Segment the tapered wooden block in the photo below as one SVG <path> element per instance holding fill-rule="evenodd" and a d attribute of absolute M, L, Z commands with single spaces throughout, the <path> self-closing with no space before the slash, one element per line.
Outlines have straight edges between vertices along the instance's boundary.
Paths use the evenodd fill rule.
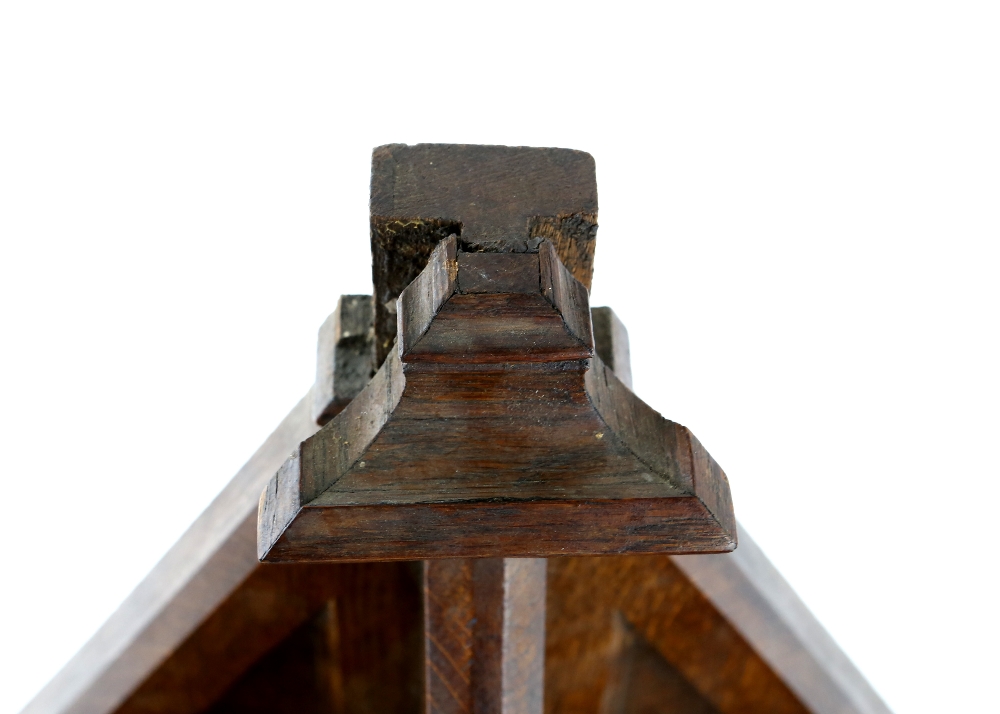
<path fill-rule="evenodd" d="M 259 522 L 259 556 L 269 561 L 374 560 L 451 557 L 509 557 L 632 552 L 702 552 L 731 550 L 735 545 L 735 523 L 726 476 L 691 433 L 643 404 L 595 355 L 587 291 L 564 267 L 550 242 L 542 242 L 538 253 L 465 254 L 453 238 L 440 242 L 424 270 L 397 300 L 398 346 L 369 384 L 335 420 L 300 446 L 262 494 Z"/>

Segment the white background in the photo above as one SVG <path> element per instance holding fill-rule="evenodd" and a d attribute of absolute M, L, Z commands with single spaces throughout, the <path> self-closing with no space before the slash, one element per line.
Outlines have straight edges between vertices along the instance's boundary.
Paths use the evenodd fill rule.
<path fill-rule="evenodd" d="M 370 292 L 367 205 L 370 148 L 381 143 L 422 141 L 571 147 L 590 151 L 597 161 L 601 209 L 593 305 L 611 304 L 630 329 L 636 392 L 666 416 L 690 426 L 730 475 L 738 517 L 892 708 L 899 712 L 995 711 L 998 625 L 995 537 L 1000 490 L 997 485 L 1000 130 L 1000 26 L 996 5 L 912 2 L 604 4 L 311 5 L 304 3 L 5 3 L 0 8 L 0 446 L 3 528 L 0 594 L 0 712 L 20 709 L 101 624 L 309 387 L 313 377 L 316 330 L 342 293 Z"/>

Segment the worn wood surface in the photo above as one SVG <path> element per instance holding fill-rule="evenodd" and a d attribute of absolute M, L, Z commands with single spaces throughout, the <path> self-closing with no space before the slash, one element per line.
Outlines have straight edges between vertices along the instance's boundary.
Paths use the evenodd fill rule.
<path fill-rule="evenodd" d="M 432 559 L 424 563 L 424 603 L 426 714 L 541 714 L 543 702 L 544 650 L 546 588 L 546 561 L 542 559 Z"/>
<path fill-rule="evenodd" d="M 616 618 L 621 617 L 680 674 L 708 702 L 722 714 L 741 712 L 768 712 L 772 714 L 802 714 L 808 710 L 746 640 L 741 637 L 682 574 L 667 556 L 621 556 L 613 558 L 551 558 L 546 661 L 546 710 L 552 714 L 567 712 L 597 712 L 616 665 Z"/>
<path fill-rule="evenodd" d="M 289 698 L 301 712 L 319 703 L 330 711 L 416 711 L 424 697 L 410 666 L 379 671 L 373 662 L 401 662 L 386 653 L 385 642 L 412 642 L 422 620 L 412 607 L 381 597 L 408 591 L 382 581 L 375 589 L 347 588 L 357 596 L 338 595 L 341 586 L 374 572 L 409 574 L 410 564 L 359 564 L 258 565 L 256 558 L 257 493 L 294 446 L 314 433 L 313 396 L 308 395 L 99 632 L 24 710 L 28 712 L 106 714 L 116 711 L 178 712 L 251 710 L 284 687 L 295 686 L 304 699 Z M 883 713 L 888 710 L 744 533 L 739 551 L 721 556 L 619 556 L 555 559 L 550 580 L 545 695 L 547 711 L 668 712 L 665 702 L 701 711 L 782 711 L 797 704 L 817 713 Z M 486 253 L 461 251 L 456 239 L 454 275 L 439 271 L 437 285 L 454 286 L 456 295 L 482 298 L 502 284 L 513 300 L 492 305 L 487 314 L 514 317 L 532 282 L 524 280 L 522 257 L 493 260 Z M 607 345 L 598 315 L 593 320 L 594 351 L 614 366 L 586 372 L 584 384 L 594 405 L 625 386 L 621 345 Z M 594 227 L 585 216 L 572 214 L 534 220 L 529 237 L 592 242 Z M 542 278 L 543 255 L 537 254 L 540 287 L 551 304 L 574 297 L 561 273 Z M 432 340 L 414 354 L 412 373 L 440 371 L 440 345 Z M 462 235 L 462 224 L 428 217 L 424 222 L 436 225 L 420 262 L 448 235 Z M 712 470 L 710 457 L 692 443 L 686 467 Z M 578 319 L 563 330 L 586 346 L 590 320 Z M 515 511 L 493 510 L 497 528 L 516 529 Z M 411 698 L 387 703 L 376 681 L 391 682 L 391 690 Z M 412 347 L 430 335 L 439 311 L 431 310 Z M 629 434 L 637 415 L 628 413 L 612 426 Z M 386 391 L 401 387 L 390 369 L 379 387 Z M 302 661 L 324 664 L 303 680 Z M 427 239 L 428 232 L 417 224 L 403 229 Z M 566 520 L 589 518 L 584 509 L 566 515 Z M 554 252 L 573 267 L 577 264 L 559 248 Z M 477 390 L 484 386 L 471 377 L 466 389 Z M 695 491 L 706 503 L 719 496 Z M 470 310 L 457 304 L 453 320 Z M 413 268 L 414 258 L 392 254 Z M 397 650 L 411 653 L 422 649 L 419 644 Z M 465 366 L 449 374 L 482 370 Z M 556 379 L 551 395 L 565 387 Z M 348 697 L 350 678 L 358 689 Z M 564 696 L 577 690 L 575 703 Z"/>
<path fill-rule="evenodd" d="M 320 328 L 317 343 L 317 367 L 313 393 L 313 416 L 319 426 L 325 424 L 337 414 L 367 385 L 374 373 L 374 318 L 372 297 L 367 295 L 343 295 L 338 301 L 337 307 Z"/>
<path fill-rule="evenodd" d="M 259 545 L 260 557 L 275 562 L 595 554 L 623 552 L 710 552 L 731 550 L 735 545 L 735 524 L 726 476 L 687 428 L 667 420 L 643 403 L 594 354 L 587 291 L 564 267 L 549 242 L 542 243 L 537 254 L 478 254 L 470 264 L 451 238 L 437 245 L 426 268 L 398 298 L 399 346 L 357 398 L 314 437 L 306 440 L 265 489 L 261 499 Z"/>
<path fill-rule="evenodd" d="M 627 329 L 610 307 L 595 307 L 591 311 L 594 339 L 596 352 L 605 366 L 613 371 L 618 380 L 630 389 L 632 388 L 632 380 L 629 343 Z"/>
<path fill-rule="evenodd" d="M 257 505 L 260 491 L 295 446 L 317 430 L 311 414 L 312 395 L 305 396 L 187 531 L 88 642 L 78 652 L 23 710 L 24 714 L 105 714 L 113 711 L 185 641 L 225 599 L 235 592 L 259 566 L 256 554 Z"/>
<path fill-rule="evenodd" d="M 401 292 L 420 273 L 436 243 L 455 234 L 465 252 L 520 253 L 536 251 L 542 239 L 550 241 L 573 275 L 589 289 L 593 268 L 597 213 L 597 191 L 593 158 L 584 152 L 565 149 L 438 144 L 380 146 L 373 151 L 370 208 L 376 329 L 376 365 L 382 365 L 396 335 L 395 302 Z"/>
<path fill-rule="evenodd" d="M 272 642 L 280 639 L 266 620 L 299 622 L 300 615 L 275 612 L 266 615 L 267 608 L 297 607 L 292 599 L 255 595 L 264 574 L 290 572 L 282 569 L 342 567 L 346 566 L 259 565 L 255 553 L 257 508 L 248 491 L 256 492 L 291 448 L 314 429 L 308 394 L 164 559 L 92 639 L 25 709 L 26 714 L 111 714 L 148 681 L 170 682 L 168 670 L 193 672 L 205 668 L 203 655 L 212 652 L 220 633 L 219 623 L 240 623 L 230 651 L 245 649 L 257 656 L 273 645 L 256 643 L 257 637 Z M 680 578 L 702 595 L 705 606 L 716 611 L 720 627 L 759 655 L 761 669 L 771 671 L 816 714 L 885 714 L 888 709 L 745 533 L 740 533 L 740 549 L 722 556 L 679 556 L 669 558 Z M 566 674 L 579 673 L 584 684 L 590 681 L 589 646 L 584 640 L 563 648 L 568 639 L 561 622 L 574 622 L 552 598 L 560 586 L 560 559 L 550 561 L 546 682 L 547 713 L 570 710 L 553 708 Z M 689 637 L 691 649 L 714 642 L 702 628 L 688 628 L 678 638 Z M 585 588 L 578 604 L 584 617 L 593 594 Z M 630 559 L 633 555 L 597 558 L 597 564 Z M 595 646 L 599 653 L 606 642 L 597 636 Z M 613 624 L 605 626 L 609 641 L 613 640 Z M 185 686 L 205 687 L 186 678 Z M 281 631 L 295 631 L 293 625 L 282 625 Z M 265 612 L 263 627 L 255 625 Z M 238 675 L 229 670 L 226 682 Z M 148 685 L 142 696 L 154 694 Z M 222 687 L 206 685 L 215 693 Z"/>
<path fill-rule="evenodd" d="M 601 714 L 715 714 L 719 711 L 689 683 L 654 647 L 650 645 L 619 612 L 613 618 L 613 632 L 608 649 L 607 679 L 598 710 Z"/>
<path fill-rule="evenodd" d="M 421 692 L 420 601 L 419 573 L 407 563 L 260 567 L 116 709 L 117 714 L 196 714 L 212 707 L 213 712 L 236 710 L 286 712 L 321 710 L 339 712 L 415 711 Z M 332 619 L 321 614 L 328 611 L 337 615 Z M 298 671 L 314 659 L 306 672 Z"/>
<path fill-rule="evenodd" d="M 758 545 L 741 528 L 739 550 L 712 558 L 693 555 L 677 556 L 672 562 L 730 626 L 748 643 L 811 711 L 817 714 L 859 712 L 866 714 L 889 714 L 890 710 L 851 661 L 837 645 L 767 558 Z"/>

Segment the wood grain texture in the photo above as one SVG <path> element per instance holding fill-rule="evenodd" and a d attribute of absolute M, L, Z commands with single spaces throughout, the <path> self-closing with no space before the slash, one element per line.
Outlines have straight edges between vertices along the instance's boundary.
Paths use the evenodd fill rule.
<path fill-rule="evenodd" d="M 310 620 L 327 600 L 335 597 L 338 566 L 324 565 L 259 567 L 244 581 L 182 642 L 158 666 L 155 671 L 115 710 L 117 714 L 196 714 L 203 711 L 222 696 L 255 662 Z"/>
<path fill-rule="evenodd" d="M 587 295 L 596 227 L 596 190 L 593 211 L 530 217 L 523 253 L 483 253 L 485 248 L 520 249 L 521 244 L 477 242 L 461 221 L 441 217 L 409 218 L 372 215 L 373 272 L 389 277 L 376 292 L 395 362 L 370 383 L 383 396 L 352 415 L 355 443 L 327 444 L 321 457 L 357 480 L 352 488 L 372 502 L 358 508 L 348 488 L 333 508 L 316 509 L 334 522 L 315 526 L 319 537 L 354 528 L 359 534 L 349 548 L 369 538 L 421 557 L 451 552 L 440 543 L 456 539 L 455 554 L 495 551 L 511 535 L 528 554 L 538 552 L 529 534 L 541 533 L 549 552 L 562 552 L 558 534 L 610 552 L 635 548 L 634 534 L 644 537 L 673 518 L 682 532 L 729 496 L 709 487 L 722 474 L 690 433 L 675 424 L 666 449 L 635 450 L 660 417 L 646 407 L 614 408 L 625 384 L 620 348 L 608 344 L 600 326 L 587 315 Z M 415 711 L 423 697 L 409 667 L 378 668 L 415 649 L 385 647 L 389 643 L 414 642 L 413 586 L 379 579 L 374 572 L 407 574 L 411 563 L 259 565 L 256 556 L 259 515 L 256 496 L 291 451 L 298 455 L 283 466 L 286 477 L 302 470 L 298 445 L 317 430 L 312 416 L 313 395 L 307 395 L 199 519 L 85 647 L 23 711 L 36 713 L 193 712 L 213 707 L 245 710 L 266 700 L 267 692 L 299 682 L 299 691 L 330 695 L 298 703 L 298 712 L 320 702 L 331 711 Z M 555 711 L 668 711 L 658 707 L 685 687 L 718 711 L 793 711 L 881 713 L 889 711 L 745 534 L 738 552 L 722 556 L 615 556 L 554 559 L 546 615 L 553 638 L 546 645 L 545 708 Z M 701 506 L 690 512 L 652 508 L 662 499 L 619 498 L 610 519 L 633 530 L 606 529 L 608 498 L 537 498 L 532 462 L 523 462 L 515 477 L 481 485 L 473 500 L 421 501 L 408 487 L 400 500 L 385 499 L 401 483 L 349 473 L 391 420 L 415 422 L 421 410 L 452 420 L 459 400 L 477 404 L 463 415 L 469 428 L 511 428 L 500 405 L 509 398 L 529 418 L 569 394 L 582 395 L 603 426 L 614 432 L 619 456 L 677 469 L 669 474 Z M 520 358 L 517 349 L 490 363 L 480 347 L 433 330 L 486 317 L 518 337 L 533 329 L 539 337 L 536 357 Z M 401 356 L 392 346 L 399 320 L 412 329 L 418 313 L 397 313 L 398 298 L 449 236 L 456 236 L 433 290 L 419 290 L 426 318 Z M 540 425 L 530 420 L 488 459 L 442 429 L 427 435 L 426 453 L 454 447 L 471 475 L 491 471 L 490 458 L 514 459 Z M 283 503 L 303 507 L 289 492 L 317 495 L 331 483 L 285 479 Z M 394 160 L 373 164 L 373 197 L 396 182 Z M 405 467 L 412 444 L 379 442 L 380 455 Z M 302 662 L 321 663 L 324 676 L 302 685 Z M 537 266 L 540 301 L 535 300 L 523 265 Z M 573 470 L 557 460 L 549 463 L 555 476 L 564 477 Z M 564 280 L 551 254 L 566 264 L 576 281 Z M 524 385 L 525 376 L 543 381 L 533 395 Z M 424 510 L 409 521 L 399 503 Z M 582 489 L 601 487 L 597 468 Z M 511 487 L 526 499 L 495 495 Z M 398 701 L 377 698 L 393 692 L 411 698 Z M 495 388 L 503 399 L 478 399 Z M 576 351 L 577 359 L 564 359 L 559 350 Z M 455 479 L 442 471 L 438 485 Z M 392 598 L 411 592 L 402 606 Z M 573 482 L 553 479 L 558 490 Z M 561 335 L 551 313 L 562 317 Z M 553 455 L 536 444 L 543 460 Z"/>
<path fill-rule="evenodd" d="M 337 307 L 320 328 L 317 343 L 317 363 L 316 378 L 313 389 L 313 416 L 318 425 L 322 426 L 335 416 L 363 389 L 374 374 L 374 318 L 372 297 L 365 295 L 343 295 L 338 301 Z"/>
<path fill-rule="evenodd" d="M 473 629 L 476 623 L 472 567 L 474 561 L 467 559 L 445 559 L 424 563 L 425 709 L 426 714 L 470 714 L 473 710 L 472 663 L 475 646 Z"/>
<path fill-rule="evenodd" d="M 382 365 L 396 335 L 394 304 L 401 291 L 419 274 L 437 242 L 456 234 L 464 252 L 515 253 L 535 252 L 542 240 L 548 240 L 574 276 L 590 289 L 597 224 L 597 195 L 594 162 L 588 153 L 566 149 L 436 144 L 402 145 L 380 146 L 373 151 L 370 209 L 377 352 L 376 365 Z"/>
<path fill-rule="evenodd" d="M 632 380 L 629 342 L 627 329 L 610 307 L 596 307 L 591 310 L 595 347 L 596 352 L 606 367 L 613 371 L 618 380 L 632 390 Z"/>
<path fill-rule="evenodd" d="M 737 639 L 746 642 L 770 671 L 811 711 L 817 714 L 888 714 L 889 709 L 834 642 L 742 528 L 738 526 L 740 549 L 728 554 L 672 556 L 671 561 L 731 629 Z M 611 644 L 588 652 L 589 662 L 602 661 L 607 680 L 602 699 L 604 711 L 669 711 L 674 702 L 683 702 L 682 711 L 699 711 L 701 705 L 693 702 L 678 681 L 679 673 L 666 671 L 670 666 L 618 611 L 613 617 Z M 613 355 L 617 368 L 630 371 L 627 330 L 610 323 L 610 329 L 600 327 L 595 308 L 595 351 L 600 355 Z M 580 641 L 561 651 L 580 658 Z M 553 664 L 550 671 L 562 678 L 566 670 Z M 689 646 L 693 649 L 706 646 L 697 640 Z"/>
<path fill-rule="evenodd" d="M 706 600 L 760 656 L 814 714 L 889 714 L 890 710 L 853 663 L 837 645 L 748 534 L 740 528 L 740 548 L 734 553 L 710 557 L 688 555 L 675 557 L 672 562 Z"/>
<path fill-rule="evenodd" d="M 259 557 L 275 562 L 382 560 L 446 557 L 511 557 L 628 552 L 710 552 L 731 550 L 735 545 L 735 524 L 726 476 L 686 428 L 667 420 L 643 403 L 594 354 L 587 290 L 565 269 L 549 242 L 542 243 L 537 254 L 477 254 L 475 261 L 465 261 L 454 236 L 438 244 L 423 272 L 402 292 L 397 303 L 399 344 L 370 383 L 351 404 L 290 458 L 261 495 Z"/>
<path fill-rule="evenodd" d="M 318 429 L 311 416 L 312 394 L 305 396 L 224 489 L 98 631 L 23 710 L 24 714 L 105 714 L 113 711 L 175 651 L 259 566 L 256 554 L 257 503 L 260 491 L 295 446 Z"/>
<path fill-rule="evenodd" d="M 523 559 L 503 558 L 503 612 L 501 678 L 501 714 L 541 714 L 543 710 L 544 690 L 545 614 L 547 587 L 547 561 L 543 559 Z M 484 714 L 489 714 L 489 709 L 483 709 Z"/>
<path fill-rule="evenodd" d="M 713 707 L 724 714 L 743 712 L 768 712 L 772 714 L 801 714 L 808 711 L 772 669 L 674 565 L 668 555 L 595 558 L 558 558 L 549 560 L 548 625 L 546 659 L 546 711 L 552 714 L 567 712 L 598 712 L 613 674 L 618 653 L 616 618 L 620 617 L 699 693 Z"/>
<path fill-rule="evenodd" d="M 331 601 L 313 617 L 260 659 L 211 706 L 205 710 L 205 714 L 327 714 L 344 711 L 346 704 L 340 675 L 338 618 L 335 601 Z"/>
<path fill-rule="evenodd" d="M 424 562 L 426 695 L 425 711 L 429 714 L 541 714 L 543 702 L 546 564 L 542 559 L 487 559 L 432 559 Z"/>
<path fill-rule="evenodd" d="M 254 711 L 294 711 L 322 706 L 324 711 L 348 712 L 416 710 L 421 692 L 420 603 L 419 578 L 406 563 L 389 564 L 282 566 L 260 567 L 225 600 L 117 709 L 115 714 L 195 714 L 214 706 L 213 712 L 247 707 L 250 700 L 256 702 Z M 317 639 L 317 612 L 333 608 L 339 616 L 332 620 L 320 618 L 328 635 Z M 312 657 L 316 662 L 303 677 L 297 670 Z M 331 692 L 324 683 L 337 683 L 337 692 Z"/>
<path fill-rule="evenodd" d="M 599 710 L 603 714 L 717 714 L 717 710 L 653 647 L 619 614 L 614 618 L 613 637 L 609 650 L 608 680 L 603 693 Z"/>

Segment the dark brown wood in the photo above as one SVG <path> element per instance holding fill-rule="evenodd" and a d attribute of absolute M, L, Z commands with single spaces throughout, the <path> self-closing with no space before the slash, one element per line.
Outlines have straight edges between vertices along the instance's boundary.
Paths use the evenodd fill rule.
<path fill-rule="evenodd" d="M 608 679 L 602 696 L 599 710 L 601 714 L 717 714 L 717 710 L 653 647 L 618 613 L 614 618 L 614 632 L 609 655 Z"/>
<path fill-rule="evenodd" d="M 113 711 L 187 639 L 225 599 L 233 595 L 260 566 L 256 554 L 257 508 L 260 490 L 297 444 L 317 430 L 311 414 L 312 396 L 306 394 L 203 513 L 81 650 L 25 708 L 24 714 L 106 714 Z"/>
<path fill-rule="evenodd" d="M 306 440 L 272 480 L 261 499 L 259 556 L 273 562 L 595 554 L 623 552 L 714 552 L 735 547 L 735 524 L 726 476 L 691 433 L 646 406 L 594 356 L 587 291 L 564 267 L 549 242 L 542 242 L 539 254 L 501 255 L 497 270 L 462 260 L 454 237 L 439 244 L 425 270 L 399 297 L 399 346 L 357 398 L 316 436 Z M 525 285 L 524 292 L 486 292 L 492 279 L 502 291 Z M 461 284 L 474 284 L 475 293 L 462 293 Z"/>
<path fill-rule="evenodd" d="M 435 245 L 452 234 L 458 236 L 461 249 L 466 252 L 513 253 L 535 252 L 543 238 L 552 243 L 572 274 L 589 289 L 593 267 L 597 213 L 597 193 L 593 158 L 584 152 L 566 149 L 436 144 L 402 145 L 380 146 L 373 151 L 370 211 L 377 349 L 376 364 L 381 366 L 396 336 L 395 302 L 402 290 L 421 272 Z"/>
<path fill-rule="evenodd" d="M 425 672 L 425 711 L 429 714 L 469 713 L 473 710 L 472 663 L 474 646 L 473 629 L 476 623 L 471 559 L 445 559 L 424 562 Z"/>
<path fill-rule="evenodd" d="M 431 714 L 541 714 L 543 701 L 546 571 L 546 561 L 542 559 L 444 559 L 424 561 L 426 676 L 426 713 Z"/>
<path fill-rule="evenodd" d="M 759 546 L 740 528 L 740 548 L 733 553 L 712 557 L 693 555 L 677 556 L 671 561 L 740 637 L 747 641 L 767 664 L 812 712 L 863 712 L 867 714 L 890 714 L 888 707 L 765 556 Z"/>
<path fill-rule="evenodd" d="M 616 618 L 620 617 L 718 711 L 727 714 L 739 712 L 767 712 L 771 714 L 802 714 L 808 711 L 776 673 L 689 582 L 667 556 L 620 556 L 612 558 L 559 558 L 550 560 L 546 665 L 546 710 L 549 714 L 598 712 L 616 665 Z"/>
<path fill-rule="evenodd" d="M 285 640 L 254 664 L 205 714 L 329 714 L 344 712 L 346 704 L 341 677 L 338 617 L 335 601 L 331 601 L 311 620 L 296 630 Z"/>
<path fill-rule="evenodd" d="M 297 565 L 259 568 L 245 581 L 200 625 L 196 632 L 180 643 L 156 669 L 116 710 L 117 714 L 198 714 L 220 698 L 254 663 L 305 624 L 321 609 L 326 601 L 336 597 L 338 565 Z"/>
<path fill-rule="evenodd" d="M 191 712 L 248 697 L 263 671 L 271 685 L 290 686 L 296 675 L 276 671 L 312 647 L 312 658 L 330 662 L 322 691 L 344 692 L 327 701 L 335 712 L 349 701 L 368 703 L 380 680 L 395 692 L 418 692 L 409 705 L 381 703 L 369 711 L 409 711 L 421 687 L 372 668 L 372 662 L 391 661 L 385 650 L 343 645 L 344 641 L 413 642 L 412 637 L 378 636 L 421 622 L 412 605 L 400 607 L 377 596 L 398 591 L 386 581 L 347 600 L 322 588 L 346 586 L 372 568 L 394 567 L 397 574 L 409 572 L 410 564 L 259 565 L 256 560 L 257 494 L 288 453 L 316 430 L 312 417 L 313 395 L 308 395 L 100 631 L 25 710 L 26 714 L 109 714 L 115 710 Z M 736 553 L 714 556 L 611 556 L 595 559 L 556 559 L 548 599 L 550 634 L 545 686 L 548 711 L 622 711 L 670 711 L 654 707 L 688 687 L 721 711 L 768 711 L 774 695 L 780 712 L 788 694 L 816 713 L 886 714 L 886 707 L 744 533 Z M 469 320 L 478 311 L 500 321 L 521 318 L 532 280 L 524 280 L 523 260 L 538 260 L 539 290 L 551 306 L 573 303 L 575 284 L 543 271 L 543 253 L 495 259 L 496 254 L 463 251 L 457 241 L 453 266 L 437 273 L 437 286 L 455 286 L 454 307 L 425 300 L 424 323 L 418 309 L 403 322 L 411 328 L 413 364 L 399 360 L 405 387 L 444 364 L 466 393 L 499 386 L 517 393 L 510 385 L 527 370 L 547 370 L 553 363 L 505 362 L 467 364 L 447 357 L 444 320 Z M 600 379 L 625 387 L 621 350 L 604 344 L 598 308 L 593 319 L 594 350 L 614 365 L 602 367 L 596 358 L 585 376 L 586 399 L 594 405 L 602 398 Z M 578 349 L 566 334 L 587 346 L 591 321 L 579 319 L 564 326 L 558 341 L 542 345 L 550 357 L 562 349 Z M 559 235 L 579 235 L 566 226 L 588 222 L 572 215 L 536 221 L 530 235 L 557 242 Z M 518 531 L 511 510 L 489 508 L 505 501 L 482 499 L 498 533 Z M 462 233 L 460 224 L 427 218 L 437 229 L 422 259 L 444 238 Z M 408 240 L 398 240 L 394 255 L 407 270 L 422 258 L 406 258 Z M 614 428 L 635 432 L 632 413 L 618 413 Z M 566 394 L 566 382 L 551 376 L 550 401 Z M 426 406 L 446 412 L 450 405 L 426 390 Z M 347 697 L 349 672 L 356 670 L 361 694 Z M 687 463 L 712 468 L 706 457 L 691 448 Z M 574 571 L 563 563 L 604 564 L 604 569 Z M 564 520 L 587 520 L 586 507 L 579 504 Z M 415 223 L 395 234 L 434 234 Z M 481 381 L 498 364 L 511 375 Z M 453 526 L 444 504 L 441 538 Z M 359 625 L 353 636 L 339 625 L 346 620 Z M 342 573 L 334 578 L 303 576 L 309 573 Z M 501 284 L 511 298 L 496 299 Z M 477 514 L 471 506 L 466 513 L 474 526 Z M 360 611 L 347 610 L 347 602 L 359 603 Z M 564 575 L 578 584 L 567 591 Z M 534 487 L 529 480 L 513 481 L 518 486 Z M 317 689 L 299 682 L 300 693 Z M 391 392 L 391 379 L 381 386 Z"/>
<path fill-rule="evenodd" d="M 632 390 L 632 380 L 628 334 L 624 325 L 610 307 L 596 307 L 591 310 L 595 347 L 595 351 L 603 362 L 625 386 Z"/>
<path fill-rule="evenodd" d="M 367 295 L 344 295 L 339 299 L 336 309 L 321 326 L 318 337 L 316 379 L 313 390 L 313 416 L 319 426 L 325 424 L 343 409 L 365 386 L 374 374 L 374 321 L 372 297 Z"/>
<path fill-rule="evenodd" d="M 888 708 L 815 619 L 753 541 L 741 528 L 738 549 L 729 554 L 671 556 L 669 563 L 653 558 L 630 570 L 629 557 L 605 558 L 591 564 L 602 569 L 590 581 L 572 568 L 581 565 L 573 559 L 553 560 L 553 573 L 571 570 L 569 577 L 555 578 L 549 590 L 549 622 L 551 634 L 546 678 L 549 695 L 547 711 L 656 712 L 718 711 L 712 706 L 713 696 L 724 700 L 731 711 L 772 711 L 770 697 L 786 688 L 806 710 L 819 713 L 848 712 L 888 714 Z M 702 686 L 702 695 L 663 654 L 692 661 L 689 651 L 716 658 L 715 670 L 726 671 L 720 659 L 740 656 L 736 649 L 752 653 L 738 671 L 751 693 L 734 694 L 725 681 L 712 680 L 697 671 L 688 674 Z M 617 368 L 630 375 L 628 334 L 609 308 L 594 309 L 595 351 L 614 360 Z M 660 649 L 650 644 L 626 618 L 625 612 L 636 613 L 635 606 L 619 607 L 631 598 L 643 600 L 650 588 L 669 601 L 653 615 Z M 594 595 L 608 586 L 618 601 L 601 603 Z M 581 703 L 600 692 L 601 709 L 581 708 Z M 595 621 L 580 620 L 577 608 L 582 600 Z M 648 626 L 651 618 L 633 615 L 641 626 Z M 605 328 L 600 326 L 599 311 L 604 311 Z M 703 664 L 700 671 L 713 669 Z"/>

